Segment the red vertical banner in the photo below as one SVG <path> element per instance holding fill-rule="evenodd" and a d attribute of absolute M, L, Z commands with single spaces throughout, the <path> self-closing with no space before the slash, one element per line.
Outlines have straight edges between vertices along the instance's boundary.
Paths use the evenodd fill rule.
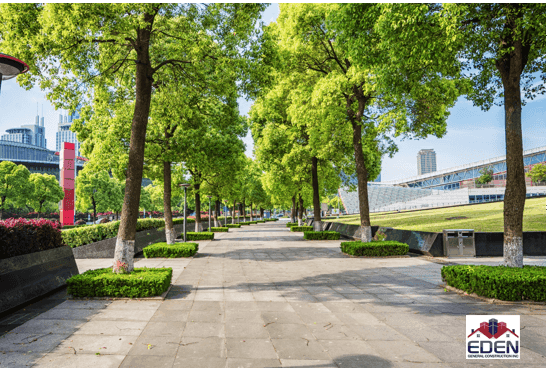
<path fill-rule="evenodd" d="M 63 142 L 63 148 L 60 153 L 60 181 L 65 194 L 64 199 L 62 200 L 60 212 L 60 222 L 64 225 L 74 225 L 74 192 L 75 188 L 74 184 L 75 174 L 75 144 L 67 142 Z"/>

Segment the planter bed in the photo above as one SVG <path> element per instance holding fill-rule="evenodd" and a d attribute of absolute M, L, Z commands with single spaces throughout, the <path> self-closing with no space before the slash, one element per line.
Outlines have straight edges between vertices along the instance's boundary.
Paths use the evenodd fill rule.
<path fill-rule="evenodd" d="M 304 234 L 304 239 L 309 240 L 339 240 L 340 238 L 340 233 L 333 231 L 305 231 Z"/>
<path fill-rule="evenodd" d="M 502 266 L 468 265 L 456 265 L 454 266 L 444 266 L 441 270 L 441 275 L 448 285 L 468 293 L 474 293 L 480 296 L 502 300 L 509 301 L 531 300 L 539 302 L 545 302 L 546 298 L 546 267 L 534 266 L 525 266 L 522 268 L 514 268 Z"/>
<path fill-rule="evenodd" d="M 228 232 L 229 227 L 213 227 L 209 229 L 208 227 L 207 231 L 210 232 Z"/>
<path fill-rule="evenodd" d="M 291 232 L 309 232 L 313 231 L 313 226 L 291 226 L 290 229 Z"/>
<path fill-rule="evenodd" d="M 173 258 L 190 257 L 196 254 L 200 246 L 196 243 L 182 243 L 178 242 L 174 244 L 168 244 L 164 242 L 160 243 L 156 243 L 148 246 L 143 249 L 143 253 L 146 258 Z"/>
<path fill-rule="evenodd" d="M 241 225 L 239 224 L 227 224 L 226 227 L 229 228 L 241 228 Z"/>
<path fill-rule="evenodd" d="M 409 246 L 406 244 L 394 241 L 375 241 L 364 243 L 361 241 L 355 241 L 351 242 L 342 242 L 340 247 L 342 252 L 352 256 L 380 257 L 393 256 L 403 256 L 407 254 L 409 250 Z"/>
<path fill-rule="evenodd" d="M 135 268 L 131 274 L 119 274 L 113 273 L 111 268 L 103 268 L 101 269 L 91 270 L 87 271 L 82 274 L 74 276 L 67 281 L 67 293 L 75 297 L 127 297 L 131 298 L 142 297 L 159 296 L 168 290 L 171 282 L 172 272 L 172 268 Z"/>

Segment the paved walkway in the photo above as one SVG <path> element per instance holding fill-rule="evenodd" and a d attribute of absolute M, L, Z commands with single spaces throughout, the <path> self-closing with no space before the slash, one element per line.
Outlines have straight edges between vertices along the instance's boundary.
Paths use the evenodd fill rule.
<path fill-rule="evenodd" d="M 290 233 L 283 222 L 253 225 L 217 235 L 218 240 L 200 243 L 200 253 L 192 259 L 162 260 L 139 260 L 137 266 L 169 266 L 174 268 L 173 286 L 165 301 L 65 301 L 0 337 L 0 367 L 159 367 L 227 368 L 244 367 L 256 368 L 267 367 L 462 367 L 466 366 L 529 367 L 545 367 L 545 306 L 507 305 L 489 304 L 448 292 L 439 287 L 441 265 L 420 257 L 379 259 L 351 258 L 339 252 L 339 241 L 304 241 L 301 234 Z M 521 316 L 521 359 L 517 361 L 465 361 L 465 314 L 517 314 Z M 110 259 L 79 262 L 82 268 L 105 267 Z M 546 262 L 532 258 L 527 263 Z"/>

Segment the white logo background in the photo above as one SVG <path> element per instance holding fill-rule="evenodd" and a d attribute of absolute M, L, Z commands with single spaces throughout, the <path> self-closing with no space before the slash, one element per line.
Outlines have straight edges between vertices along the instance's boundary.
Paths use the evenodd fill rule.
<path fill-rule="evenodd" d="M 466 359 L 520 359 L 520 315 L 466 315 Z M 496 339 L 495 337 L 490 338 L 486 336 L 480 331 L 481 323 L 490 323 L 491 319 L 496 319 L 498 323 L 498 329 L 503 328 L 499 323 L 505 323 L 508 330 Z M 513 330 L 518 337 L 511 333 Z M 512 348 L 518 348 L 517 352 Z"/>

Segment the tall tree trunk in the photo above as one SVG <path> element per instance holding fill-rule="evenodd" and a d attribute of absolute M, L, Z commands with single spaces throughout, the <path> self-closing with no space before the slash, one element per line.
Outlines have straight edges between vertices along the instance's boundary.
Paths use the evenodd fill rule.
<path fill-rule="evenodd" d="M 93 224 L 95 224 L 97 215 L 96 214 L 96 203 L 94 197 L 92 196 L 93 215 Z"/>
<path fill-rule="evenodd" d="M 246 214 L 246 207 L 245 198 L 242 203 L 242 207 L 243 221 L 247 221 Z"/>
<path fill-rule="evenodd" d="M 507 177 L 504 201 L 504 266 L 523 268 L 523 247 L 522 232 L 523 214 L 526 196 L 526 186 L 523 159 L 523 152 L 521 118 L 522 107 L 520 85 L 521 74 L 526 64 L 528 50 L 524 50 L 521 41 L 513 41 L 514 50 L 501 59 L 497 60 L 496 66 L 501 75 L 504 88 L 505 127 L 506 149 Z"/>
<path fill-rule="evenodd" d="M 301 194 L 299 194 L 299 202 L 297 205 L 298 222 L 298 226 L 302 226 L 303 225 L 302 220 L 303 211 L 302 210 L 302 206 L 299 204 L 304 201 L 303 200 Z"/>
<path fill-rule="evenodd" d="M 319 190 L 318 175 L 318 159 L 314 156 L 312 159 L 312 163 L 311 167 L 312 175 L 313 200 L 314 214 L 313 229 L 316 231 L 321 231 L 322 227 L 321 216 L 321 207 Z"/>
<path fill-rule="evenodd" d="M 194 184 L 195 200 L 195 232 L 202 232 L 203 228 L 201 218 L 201 210 L 200 189 L 200 184 L 199 182 Z M 196 174 L 198 175 L 198 179 L 199 181 L 200 174 Z"/>
<path fill-rule="evenodd" d="M 358 186 L 358 195 L 361 226 L 361 238 L 363 242 L 370 242 L 372 239 L 372 235 L 369 212 L 368 191 L 367 183 L 368 181 L 368 173 L 366 168 L 362 146 L 362 126 L 356 121 L 352 120 L 353 132 L 353 141 L 354 153 Z"/>
<path fill-rule="evenodd" d="M 260 210 L 260 220 L 263 221 L 264 219 L 264 208 L 261 207 Z"/>
<path fill-rule="evenodd" d="M 126 272 L 131 272 L 134 267 L 134 249 L 137 219 L 139 215 L 139 203 L 143 170 L 146 130 L 149 116 L 151 99 L 153 70 L 150 64 L 149 45 L 152 25 L 154 18 L 154 14 L 145 14 L 143 21 L 147 24 L 146 28 L 137 30 L 136 49 L 137 53 L 136 76 L 136 96 L 134 112 L 131 129 L 131 134 L 128 159 L 124 200 L 121 219 L 115 249 L 114 262 L 122 262 L 127 265 Z"/>
<path fill-rule="evenodd" d="M 214 218 L 214 227 L 220 227 L 219 221 L 218 218 L 220 214 L 220 200 L 216 199 L 214 203 L 215 206 L 213 220 Z"/>
<path fill-rule="evenodd" d="M 292 200 L 291 217 L 290 221 L 291 223 L 295 223 L 296 221 L 296 195 L 293 195 Z"/>
<path fill-rule="evenodd" d="M 304 202 L 304 201 L 301 195 L 300 196 L 299 200 L 300 214 L 301 218 L 304 218 L 305 213 Z"/>
<path fill-rule="evenodd" d="M 232 210 L 232 224 L 236 224 L 236 202 L 234 199 Z"/>
<path fill-rule="evenodd" d="M 250 202 L 250 221 L 253 221 L 253 209 L 252 202 Z"/>
<path fill-rule="evenodd" d="M 163 197 L 164 207 L 165 232 L 166 236 L 166 244 L 175 244 L 176 234 L 173 225 L 172 213 L 171 204 L 171 162 L 164 161 L 163 164 L 164 193 Z"/>

